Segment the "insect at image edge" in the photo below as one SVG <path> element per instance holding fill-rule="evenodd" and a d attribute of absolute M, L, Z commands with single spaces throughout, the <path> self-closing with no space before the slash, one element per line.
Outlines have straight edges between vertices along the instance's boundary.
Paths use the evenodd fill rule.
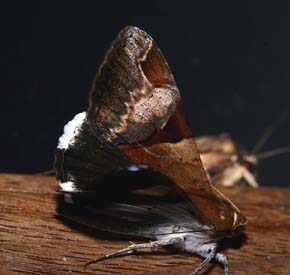
<path fill-rule="evenodd" d="M 63 208 L 59 207 L 58 214 L 72 220 L 100 230 L 114 233 L 144 237 L 156 240 L 148 243 L 132 245 L 127 248 L 114 252 L 96 260 L 92 260 L 88 264 L 113 257 L 130 254 L 144 248 L 172 245 L 184 251 L 200 255 L 204 259 L 191 274 L 198 274 L 212 259 L 224 265 L 224 273 L 229 275 L 227 258 L 218 251 L 218 241 L 223 238 L 241 234 L 246 224 L 246 218 L 233 203 L 214 187 L 210 183 L 201 161 L 196 145 L 182 115 L 180 108 L 181 97 L 167 63 L 151 37 L 146 33 L 135 27 L 128 26 L 120 32 L 107 54 L 98 72 L 93 84 L 88 111 L 78 114 L 65 127 L 57 148 L 55 166 L 60 184 L 60 191 L 64 193 Z M 151 178 L 140 185 L 134 181 L 134 175 L 148 172 L 152 176 L 165 176 L 166 180 L 156 184 Z M 120 184 L 117 195 L 105 192 L 106 187 L 115 188 L 118 176 Z M 122 173 L 133 175 L 132 183 L 124 184 Z M 107 175 L 116 175 L 113 182 L 101 182 Z"/>

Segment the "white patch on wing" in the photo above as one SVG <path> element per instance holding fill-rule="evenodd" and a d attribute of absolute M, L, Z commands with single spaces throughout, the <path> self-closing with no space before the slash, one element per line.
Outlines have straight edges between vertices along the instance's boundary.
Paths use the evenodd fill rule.
<path fill-rule="evenodd" d="M 141 170 L 139 166 L 132 164 L 134 165 L 129 166 L 128 170 L 132 172 L 137 172 Z"/>
<path fill-rule="evenodd" d="M 63 134 L 62 135 L 59 139 L 57 148 L 60 149 L 66 149 L 68 148 L 71 141 L 75 135 L 77 131 L 84 121 L 86 117 L 86 112 L 81 112 L 83 113 L 76 114 L 74 118 L 65 125 Z"/>
<path fill-rule="evenodd" d="M 76 187 L 74 182 L 68 181 L 66 182 L 61 182 L 59 185 L 61 189 L 61 191 L 66 192 L 75 192 L 77 191 L 77 187 Z"/>

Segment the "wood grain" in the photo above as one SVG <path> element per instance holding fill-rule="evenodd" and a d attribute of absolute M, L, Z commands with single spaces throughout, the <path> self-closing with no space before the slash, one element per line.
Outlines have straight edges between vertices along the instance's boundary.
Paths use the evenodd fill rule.
<path fill-rule="evenodd" d="M 6 275 L 19 274 L 53 274 L 57 275 L 74 274 L 96 274 L 100 275 L 119 274 L 131 275 L 136 274 L 157 275 L 189 275 L 201 259 L 194 255 L 184 254 L 171 250 L 146 251 L 138 254 L 106 261 L 93 265 L 84 270 L 84 265 L 87 261 L 112 251 L 126 247 L 130 241 L 141 242 L 130 238 L 97 232 L 84 227 L 70 223 L 55 216 L 55 209 L 58 195 L 55 191 L 57 184 L 53 176 L 0 174 L 0 274 Z M 290 188 L 262 188 L 258 189 L 242 188 L 221 190 L 236 203 L 247 217 L 249 221 L 245 240 L 226 240 L 223 246 L 232 246 L 223 252 L 229 256 L 231 274 L 280 274 L 278 275 L 289 274 L 290 266 Z M 218 265 L 214 265 L 202 274 L 223 274 L 222 268 Z"/>

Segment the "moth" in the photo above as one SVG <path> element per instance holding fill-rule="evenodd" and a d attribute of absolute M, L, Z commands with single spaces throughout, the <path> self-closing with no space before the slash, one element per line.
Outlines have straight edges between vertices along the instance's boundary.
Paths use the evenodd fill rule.
<path fill-rule="evenodd" d="M 266 129 L 266 131 L 258 141 L 252 150 L 248 151 L 240 146 L 226 133 L 217 135 L 207 136 L 199 136 L 195 138 L 196 143 L 204 166 L 212 182 L 216 186 L 222 186 L 229 187 L 237 185 L 247 185 L 256 188 L 259 186 L 257 179 L 257 167 L 260 162 L 265 159 L 271 157 L 290 152 L 290 147 L 283 147 L 261 152 L 260 151 L 277 126 L 278 123 L 284 120 L 286 118 L 285 114 L 282 118 Z"/>
<path fill-rule="evenodd" d="M 228 133 L 224 133 L 215 135 L 207 135 L 194 137 L 197 145 L 201 160 L 211 182 L 215 186 L 231 187 L 244 185 L 256 188 L 260 186 L 257 180 L 258 175 L 257 171 L 260 162 L 265 159 L 290 152 L 290 148 L 287 146 L 273 149 L 266 151 L 260 152 L 260 150 L 270 136 L 273 131 L 274 124 L 265 131 L 265 132 L 257 144 L 251 151 L 246 150 L 233 139 Z M 41 172 L 42 175 L 55 175 L 55 169 Z"/>
<path fill-rule="evenodd" d="M 181 96 L 169 67 L 153 39 L 145 32 L 136 27 L 128 26 L 120 32 L 107 53 L 94 79 L 89 99 L 89 106 L 87 111 L 76 115 L 64 128 L 64 133 L 59 139 L 55 155 L 55 167 L 60 189 L 64 194 L 58 209 L 59 214 L 74 221 L 102 231 L 132 236 L 148 238 L 151 242 L 131 245 L 92 261 L 88 264 L 123 255 L 134 253 L 142 249 L 166 246 L 173 246 L 187 252 L 199 255 L 205 259 L 190 274 L 198 274 L 212 259 L 224 265 L 224 274 L 229 275 L 227 257 L 218 251 L 218 240 L 231 237 L 242 233 L 247 222 L 246 218 L 235 205 L 211 184 L 203 166 L 192 134 L 186 123 L 181 111 Z"/>

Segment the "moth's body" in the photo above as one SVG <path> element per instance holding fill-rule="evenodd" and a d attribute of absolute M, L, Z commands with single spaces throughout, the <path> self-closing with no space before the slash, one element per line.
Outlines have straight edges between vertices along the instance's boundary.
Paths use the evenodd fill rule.
<path fill-rule="evenodd" d="M 215 186 L 222 186 L 229 187 L 237 185 L 246 184 L 254 188 L 259 187 L 256 178 L 256 174 L 250 168 L 254 167 L 258 165 L 258 160 L 254 154 L 250 154 L 245 151 L 240 150 L 234 140 L 228 134 L 221 134 L 214 136 L 200 136 L 195 139 L 199 150 L 201 159 L 206 170 L 212 182 Z"/>
<path fill-rule="evenodd" d="M 267 158 L 282 154 L 289 153 L 290 149 L 288 146 L 260 152 L 261 149 L 274 130 L 276 125 L 272 124 L 265 132 L 251 151 L 247 151 L 236 143 L 228 134 L 224 134 L 208 136 L 200 136 L 195 138 L 202 162 L 210 178 L 213 185 L 229 187 L 237 185 L 247 185 L 255 188 L 259 186 L 257 180 L 257 167 L 260 161 Z"/>
<path fill-rule="evenodd" d="M 200 233 L 192 233 L 188 232 L 190 233 L 178 233 L 167 235 L 157 237 L 157 240 L 166 241 L 168 241 L 173 238 L 179 238 L 182 240 L 179 242 L 177 242 L 173 244 L 173 246 L 185 252 L 187 252 L 191 254 L 196 254 L 202 257 L 207 258 L 210 253 L 218 248 L 217 242 L 213 242 L 211 238 L 206 234 Z M 220 253 L 217 253 L 215 257 L 220 263 L 224 264 L 224 262 L 220 262 L 221 259 L 225 259 L 224 255 Z"/>
<path fill-rule="evenodd" d="M 88 110 L 76 116 L 64 129 L 64 134 L 60 137 L 56 155 L 55 166 L 61 190 L 64 194 L 58 209 L 59 214 L 72 220 L 100 230 L 120 234 L 144 237 L 155 241 L 142 244 L 131 245 L 127 248 L 112 253 L 89 263 L 135 252 L 144 248 L 172 245 L 190 253 L 198 254 L 206 259 L 191 274 L 196 274 L 213 259 L 223 264 L 225 275 L 229 274 L 226 256 L 217 253 L 217 241 L 222 238 L 229 237 L 235 232 L 242 231 L 247 221 L 237 207 L 211 184 L 204 169 L 194 140 L 190 130 L 187 126 L 180 110 L 180 94 L 166 61 L 150 36 L 136 27 L 129 26 L 120 32 L 109 51 L 94 81 Z"/>
<path fill-rule="evenodd" d="M 216 242 L 212 242 L 212 239 L 207 236 L 206 234 L 190 233 L 179 233 L 177 234 L 167 235 L 157 238 L 157 240 L 165 241 L 169 242 L 171 238 L 179 238 L 181 242 L 177 242 L 172 245 L 182 251 L 192 254 L 196 254 L 206 259 L 213 253 L 214 253 L 214 259 L 218 262 L 226 267 L 227 270 L 228 266 L 228 262 L 226 256 L 220 253 L 216 253 L 218 246 Z"/>

